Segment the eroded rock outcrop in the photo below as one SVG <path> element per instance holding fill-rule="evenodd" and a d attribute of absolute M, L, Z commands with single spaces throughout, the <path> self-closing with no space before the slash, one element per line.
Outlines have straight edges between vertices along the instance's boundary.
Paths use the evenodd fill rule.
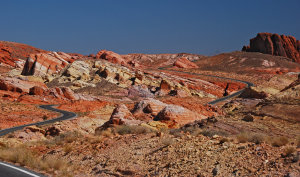
<path fill-rule="evenodd" d="M 165 122 L 170 126 L 168 127 L 174 127 L 192 122 L 196 120 L 200 120 L 206 118 L 205 116 L 198 114 L 180 106 L 174 105 L 168 105 L 158 113 L 155 119 L 156 120 L 160 121 Z"/>
<path fill-rule="evenodd" d="M 5 78 L 0 78 L 0 90 L 10 91 L 14 92 L 25 93 L 29 93 L 31 87 L 37 86 L 41 88 L 46 89 L 47 87 L 44 83 L 31 81 L 22 80 L 18 78 L 13 78 L 7 77 Z"/>
<path fill-rule="evenodd" d="M 174 63 L 173 65 L 176 67 L 181 68 L 198 68 L 198 67 L 197 65 L 186 58 L 184 57 L 177 59 Z"/>
<path fill-rule="evenodd" d="M 189 110 L 183 107 L 175 105 L 169 104 L 164 103 L 158 100 L 152 98 L 148 98 L 136 103 L 134 109 L 131 111 L 123 104 L 118 105 L 114 110 L 109 120 L 95 131 L 100 130 L 117 125 L 138 125 L 147 123 L 149 126 L 154 125 L 156 121 L 161 122 L 170 128 L 174 128 L 184 124 L 192 122 L 196 120 L 201 120 L 207 118 L 207 116 L 202 115 Z"/>
<path fill-rule="evenodd" d="M 246 89 L 242 92 L 244 93 L 241 93 L 239 97 L 244 98 L 248 98 L 263 99 L 269 96 L 270 95 L 261 89 L 257 87 L 250 87 L 248 88 L 244 88 Z"/>
<path fill-rule="evenodd" d="M 24 60 L 32 54 L 41 53 L 47 52 L 46 51 L 24 44 L 12 42 L 2 41 L 0 41 L 0 63 L 4 63 L 9 65 L 11 66 L 15 66 L 16 64 L 16 62 Z"/>
<path fill-rule="evenodd" d="M 112 63 L 123 65 L 127 65 L 127 63 L 125 59 L 118 54 L 114 52 L 105 50 L 102 50 L 98 52 L 95 57 L 97 59 L 104 59 Z"/>
<path fill-rule="evenodd" d="M 269 33 L 258 33 L 256 37 L 251 39 L 250 42 L 250 46 L 244 46 L 242 50 L 242 51 L 251 52 L 261 52 L 261 53 L 287 57 L 291 59 L 295 62 L 300 63 L 300 41 L 295 38 L 296 37 Z"/>
<path fill-rule="evenodd" d="M 55 74 L 59 72 L 64 68 L 70 63 L 74 62 L 74 57 L 62 52 L 56 53 L 58 52 L 50 52 L 52 53 L 47 53 L 31 54 L 28 59 L 27 59 L 21 74 L 26 76 L 28 75 L 32 75 L 36 76 L 45 77 L 45 76 Z"/>

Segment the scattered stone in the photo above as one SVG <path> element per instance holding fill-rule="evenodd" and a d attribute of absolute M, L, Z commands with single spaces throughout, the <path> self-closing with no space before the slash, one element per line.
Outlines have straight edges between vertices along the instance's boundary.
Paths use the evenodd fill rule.
<path fill-rule="evenodd" d="M 254 120 L 253 116 L 249 114 L 245 116 L 244 117 L 242 120 L 248 122 L 253 122 Z"/>

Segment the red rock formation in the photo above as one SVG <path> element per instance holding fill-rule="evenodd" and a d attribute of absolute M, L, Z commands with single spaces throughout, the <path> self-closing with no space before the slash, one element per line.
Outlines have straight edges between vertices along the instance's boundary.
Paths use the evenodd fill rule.
<path fill-rule="evenodd" d="M 175 61 L 180 58 L 186 58 L 190 61 L 195 61 L 200 59 L 204 57 L 205 56 L 200 55 L 184 53 L 179 53 L 177 54 L 133 54 L 121 55 L 123 58 L 129 61 L 135 61 L 135 62 L 140 64 L 141 67 L 144 67 L 149 68 L 147 67 L 154 68 L 168 66 L 174 64 Z"/>
<path fill-rule="evenodd" d="M 102 50 L 97 53 L 95 58 L 98 59 L 104 59 L 112 63 L 123 65 L 126 65 L 127 63 L 125 59 L 118 54 L 111 51 L 103 50 Z"/>
<path fill-rule="evenodd" d="M 300 63 L 300 41 L 295 38 L 296 37 L 267 33 L 258 33 L 256 37 L 251 39 L 250 42 L 250 46 L 244 46 L 242 50 L 242 51 L 251 52 L 261 52 L 261 53 L 287 57 L 291 59 L 295 62 Z"/>
<path fill-rule="evenodd" d="M 134 107 L 133 113 L 136 117 L 137 116 L 141 114 L 148 113 L 153 114 L 151 115 L 156 116 L 161 110 L 167 106 L 168 105 L 158 100 L 152 98 L 148 98 L 146 99 L 141 101 L 135 104 L 135 109 Z"/>
<path fill-rule="evenodd" d="M 74 93 L 69 87 L 62 87 L 61 89 L 63 93 L 64 97 L 70 100 L 77 100 L 78 98 Z"/>
<path fill-rule="evenodd" d="M 159 112 L 156 118 L 156 120 L 164 122 L 168 124 L 170 128 L 185 124 L 190 123 L 196 120 L 200 120 L 206 118 L 205 116 L 198 114 L 180 106 L 174 105 L 169 105 Z"/>
<path fill-rule="evenodd" d="M 17 43 L 13 42 L 0 41 L 0 63 L 4 63 L 9 65 L 11 66 L 15 66 L 15 62 L 21 60 L 25 60 L 31 54 L 48 52 L 46 51 L 41 49 L 35 48 L 31 46 L 24 44 Z"/>
<path fill-rule="evenodd" d="M 119 125 L 135 125 L 143 123 L 141 122 L 143 121 L 136 120 L 132 114 L 126 106 L 127 105 L 121 104 L 119 104 L 114 110 L 109 120 L 100 127 L 96 129 L 96 133 L 99 130 L 107 128 L 112 126 Z"/>
<path fill-rule="evenodd" d="M 46 94 L 46 90 L 41 87 L 37 86 L 33 86 L 35 87 L 30 88 L 29 93 L 31 95 L 35 95 L 44 96 Z"/>
<path fill-rule="evenodd" d="M 12 78 L 6 77 L 8 78 L 0 78 L 0 90 L 10 91 L 14 92 L 25 93 L 29 93 L 30 88 L 37 86 L 43 88 L 47 88 L 47 86 L 43 83 L 39 82 L 27 81 L 16 78 Z"/>
<path fill-rule="evenodd" d="M 27 75 L 44 76 L 48 74 L 52 74 L 56 73 L 60 71 L 66 66 L 74 61 L 73 57 L 65 53 L 61 52 L 59 53 L 54 52 L 50 53 L 45 53 L 33 54 L 27 59 L 22 72 L 22 75 Z"/>
<path fill-rule="evenodd" d="M 177 59 L 174 63 L 173 65 L 179 68 L 198 68 L 198 67 L 197 65 L 186 58 L 184 57 Z"/>

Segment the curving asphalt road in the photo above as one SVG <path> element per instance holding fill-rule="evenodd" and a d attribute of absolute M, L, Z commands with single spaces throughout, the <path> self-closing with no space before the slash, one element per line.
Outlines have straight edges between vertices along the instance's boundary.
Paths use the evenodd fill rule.
<path fill-rule="evenodd" d="M 211 75 L 202 74 L 186 72 L 184 71 L 180 71 L 168 69 L 168 68 L 172 68 L 170 67 L 161 67 L 157 69 L 162 70 L 166 70 L 179 73 L 183 73 L 191 75 L 205 76 L 209 77 L 218 78 L 222 79 L 229 80 L 246 84 L 247 85 L 246 87 L 254 86 L 254 84 L 250 82 L 236 79 L 224 77 Z M 220 98 L 217 99 L 210 102 L 207 103 L 213 105 L 215 104 L 223 101 L 237 96 L 241 94 L 245 89 L 242 89 L 230 95 Z"/>
<path fill-rule="evenodd" d="M 54 108 L 52 107 L 56 105 L 43 105 L 39 106 L 39 107 L 44 109 L 54 111 L 62 114 L 61 115 L 61 116 L 57 118 L 44 121 L 35 123 L 28 124 L 11 128 L 0 130 L 0 136 L 3 136 L 7 134 L 24 128 L 28 126 L 37 125 L 43 125 L 65 120 L 72 119 L 78 116 L 77 115 L 76 113 L 70 112 Z M 44 175 L 39 174 L 25 168 L 16 166 L 8 163 L 0 162 L 0 177 L 44 177 Z"/>
<path fill-rule="evenodd" d="M 35 123 L 28 124 L 11 128 L 0 130 L 0 136 L 3 136 L 9 133 L 13 132 L 17 130 L 20 130 L 28 126 L 37 125 L 43 125 L 65 120 L 71 119 L 76 117 L 78 116 L 74 113 L 54 108 L 52 107 L 56 105 L 42 105 L 38 107 L 48 110 L 54 111 L 62 114 L 61 115 L 61 116 L 57 118 L 44 121 Z M 0 162 L 0 177 L 43 177 L 43 175 L 34 172 L 25 168 L 16 166 L 8 163 Z M 193 73 L 168 69 L 169 67 L 162 67 L 157 69 L 162 70 L 166 70 L 174 72 L 183 73 L 192 75 L 205 76 L 223 79 L 229 80 L 246 84 L 248 86 L 246 87 L 254 86 L 254 84 L 250 82 L 224 77 L 209 75 Z M 232 94 L 215 100 L 208 103 L 212 105 L 239 95 L 240 94 L 245 90 L 243 89 Z"/>

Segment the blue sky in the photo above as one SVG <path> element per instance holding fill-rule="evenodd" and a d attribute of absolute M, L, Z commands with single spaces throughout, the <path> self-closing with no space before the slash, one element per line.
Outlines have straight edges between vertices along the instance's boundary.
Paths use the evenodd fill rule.
<path fill-rule="evenodd" d="M 0 40 L 24 43 L 47 50 L 54 51 L 76 52 L 84 54 L 95 53 L 99 50 L 104 49 L 111 50 L 121 54 L 130 53 L 176 53 L 183 52 L 210 55 L 238 50 L 244 45 L 249 43 L 249 39 L 253 37 L 259 32 L 269 32 L 295 36 L 299 41 L 300 37 L 300 0 L 253 0 L 249 1 L 235 0 L 141 0 L 10 0 L 1 2 L 0 13 L 1 20 L 0 33 Z"/>

